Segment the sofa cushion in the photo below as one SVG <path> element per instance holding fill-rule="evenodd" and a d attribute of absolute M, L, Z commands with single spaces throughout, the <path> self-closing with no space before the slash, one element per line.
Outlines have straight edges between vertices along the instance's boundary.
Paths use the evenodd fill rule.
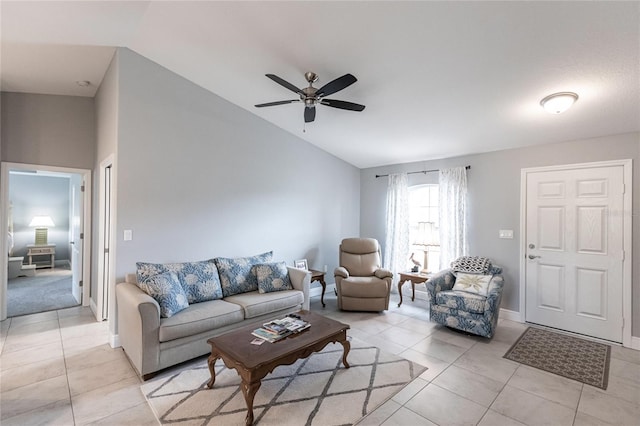
<path fill-rule="evenodd" d="M 165 272 L 167 273 L 157 274 L 138 284 L 142 290 L 157 301 L 160 307 L 160 316 L 164 318 L 169 318 L 181 311 L 188 308 L 189 304 L 185 293 L 178 280 L 177 275 L 173 272 Z"/>
<path fill-rule="evenodd" d="M 175 272 L 188 298 L 189 303 L 195 303 L 222 298 L 222 289 L 217 269 L 213 261 L 205 261 L 161 264 L 157 263 L 137 262 L 137 276 L 138 282 L 142 282 L 155 275 L 167 272 Z"/>
<path fill-rule="evenodd" d="M 453 291 L 441 291 L 436 294 L 436 304 L 446 306 L 446 307 L 477 314 L 483 314 L 485 310 L 486 297 L 476 294 L 460 291 L 451 290 Z"/>
<path fill-rule="evenodd" d="M 242 307 L 246 318 L 252 318 L 293 307 L 303 304 L 304 300 L 303 292 L 296 290 L 281 291 L 261 294 L 257 291 L 239 294 L 225 298 L 225 301 L 236 304 Z"/>
<path fill-rule="evenodd" d="M 255 256 L 239 258 L 215 258 L 214 261 L 217 267 L 221 282 L 223 295 L 226 297 L 234 295 L 258 290 L 258 285 L 256 276 L 252 273 L 251 269 L 253 265 L 271 262 L 272 258 L 272 252 L 270 251 Z"/>
<path fill-rule="evenodd" d="M 389 288 L 386 281 L 380 279 L 375 277 L 352 277 L 354 276 L 341 280 L 340 289 L 340 294 L 347 297 L 366 298 L 379 298 L 383 297 L 386 298 L 389 293 Z"/>
<path fill-rule="evenodd" d="M 469 293 L 478 294 L 482 296 L 486 296 L 493 276 L 492 275 L 470 274 L 458 272 L 458 274 L 452 290 L 468 292 Z"/>
<path fill-rule="evenodd" d="M 159 338 L 160 342 L 165 342 L 180 338 L 194 335 L 243 321 L 244 315 L 242 308 L 236 304 L 226 302 L 222 300 L 214 300 L 190 305 L 189 308 L 184 310 L 169 318 L 161 320 L 159 332 Z"/>
<path fill-rule="evenodd" d="M 271 263 L 257 264 L 252 266 L 252 274 L 256 275 L 258 286 L 258 291 L 261 293 L 268 293 L 276 291 L 289 290 L 293 289 L 289 276 L 287 266 L 285 262 L 273 262 Z"/>

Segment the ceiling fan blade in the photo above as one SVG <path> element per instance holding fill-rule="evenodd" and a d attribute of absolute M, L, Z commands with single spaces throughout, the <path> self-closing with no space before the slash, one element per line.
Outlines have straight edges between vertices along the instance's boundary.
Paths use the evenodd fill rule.
<path fill-rule="evenodd" d="M 363 105 L 345 101 L 328 99 L 322 99 L 320 103 L 324 105 L 336 108 L 354 111 L 363 111 L 366 107 Z"/>
<path fill-rule="evenodd" d="M 316 96 L 327 96 L 342 90 L 357 81 L 356 77 L 350 74 L 346 74 L 334 80 L 321 87 L 316 93 Z"/>
<path fill-rule="evenodd" d="M 316 112 L 316 108 L 314 107 L 305 107 L 304 112 L 304 119 L 305 123 L 313 122 L 315 119 Z"/>
<path fill-rule="evenodd" d="M 302 90 L 298 88 L 292 84 L 281 78 L 273 74 L 265 74 L 267 77 L 286 88 L 294 92 L 294 93 L 303 94 Z"/>
<path fill-rule="evenodd" d="M 300 102 L 299 98 L 295 100 L 288 100 L 272 102 L 260 104 L 255 105 L 255 107 L 265 107 L 274 106 L 292 103 L 296 102 Z"/>

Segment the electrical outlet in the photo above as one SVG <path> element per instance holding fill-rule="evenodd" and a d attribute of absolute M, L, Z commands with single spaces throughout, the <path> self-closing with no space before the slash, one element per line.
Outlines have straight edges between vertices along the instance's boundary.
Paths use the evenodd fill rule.
<path fill-rule="evenodd" d="M 324 265 L 324 269 L 323 267 L 325 274 L 328 270 L 328 265 Z"/>
<path fill-rule="evenodd" d="M 124 230 L 124 241 L 131 241 L 132 239 L 132 230 Z"/>

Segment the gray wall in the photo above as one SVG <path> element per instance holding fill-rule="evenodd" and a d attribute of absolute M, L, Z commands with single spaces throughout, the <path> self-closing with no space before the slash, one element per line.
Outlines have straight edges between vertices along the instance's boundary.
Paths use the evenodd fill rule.
<path fill-rule="evenodd" d="M 360 173 L 358 169 L 209 92 L 127 49 L 118 49 L 117 240 L 116 251 L 118 279 L 135 270 L 135 261 L 162 262 L 200 260 L 220 256 L 229 257 L 250 255 L 269 250 L 274 250 L 274 258 L 292 264 L 294 259 L 307 258 L 311 267 L 321 268 L 326 264 L 331 272 L 337 263 L 339 242 L 343 237 L 359 235 Z M 133 230 L 133 241 L 123 241 L 124 229 Z"/>
<path fill-rule="evenodd" d="M 92 169 L 94 162 L 95 132 L 94 125 L 94 99 L 85 97 L 47 95 L 1 92 L 1 129 L 2 161 L 20 163 L 76 168 Z"/>
<path fill-rule="evenodd" d="M 35 234 L 34 228 L 28 226 L 34 216 L 46 215 L 51 217 L 56 227 L 48 228 L 48 242 L 56 244 L 55 260 L 69 260 L 69 236 L 70 178 L 15 174 L 11 174 L 9 180 L 9 199 L 13 204 L 14 240 L 13 256 L 26 256 L 27 250 L 27 244 L 34 244 Z M 35 261 L 43 261 L 49 259 L 41 256 L 33 259 Z"/>
<path fill-rule="evenodd" d="M 632 133 L 563 143 L 545 145 L 430 161 L 402 164 L 361 170 L 361 235 L 378 238 L 382 242 L 385 238 L 385 207 L 387 178 L 374 178 L 376 174 L 443 168 L 470 165 L 468 173 L 469 237 L 470 254 L 490 257 L 505 269 L 506 286 L 502 304 L 503 308 L 519 312 L 519 253 L 521 241 L 519 233 L 520 221 L 520 173 L 522 168 L 633 158 L 636 169 L 640 158 L 640 133 Z M 632 334 L 640 337 L 640 280 L 638 268 L 640 264 L 640 205 L 640 174 L 635 170 L 633 181 L 633 246 L 633 319 Z M 437 182 L 437 174 L 419 175 L 410 175 L 410 185 Z M 498 229 L 514 229 L 514 240 L 498 239 Z"/>

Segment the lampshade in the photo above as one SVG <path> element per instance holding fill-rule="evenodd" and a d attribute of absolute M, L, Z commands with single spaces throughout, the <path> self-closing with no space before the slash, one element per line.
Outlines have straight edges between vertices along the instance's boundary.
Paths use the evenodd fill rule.
<path fill-rule="evenodd" d="M 29 225 L 31 227 L 44 228 L 53 227 L 55 226 L 53 221 L 51 217 L 49 216 L 34 216 Z"/>
<path fill-rule="evenodd" d="M 432 246 L 439 245 L 439 236 L 436 230 L 434 222 L 418 222 L 418 230 L 417 239 L 414 244 L 419 245 L 425 245 Z"/>
<path fill-rule="evenodd" d="M 542 99 L 540 103 L 543 108 L 548 112 L 554 114 L 559 114 L 564 112 L 568 109 L 577 101 L 578 97 L 577 93 L 569 92 L 561 92 L 552 94 Z"/>

